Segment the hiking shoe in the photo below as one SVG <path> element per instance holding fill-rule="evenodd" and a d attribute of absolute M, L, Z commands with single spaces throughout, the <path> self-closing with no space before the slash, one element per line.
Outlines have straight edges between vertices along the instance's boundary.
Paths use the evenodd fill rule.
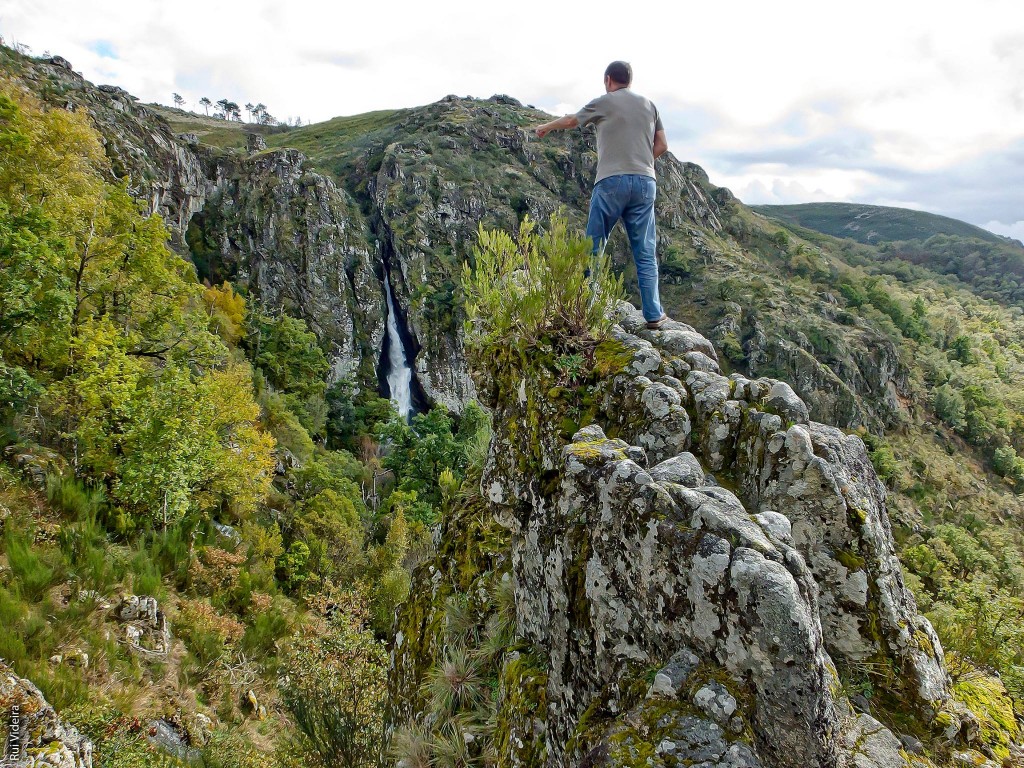
<path fill-rule="evenodd" d="M 651 330 L 655 330 L 659 329 L 666 323 L 670 320 L 669 316 L 667 314 L 663 313 L 659 319 L 652 321 L 646 321 L 646 328 Z"/>

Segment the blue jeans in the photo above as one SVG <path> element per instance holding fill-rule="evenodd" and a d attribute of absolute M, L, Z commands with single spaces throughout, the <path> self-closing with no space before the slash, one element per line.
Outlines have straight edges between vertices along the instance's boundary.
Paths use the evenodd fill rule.
<path fill-rule="evenodd" d="M 621 217 L 627 234 L 637 271 L 643 314 L 647 321 L 661 319 L 663 312 L 659 297 L 654 205 L 656 193 L 656 182 L 654 178 L 642 175 L 624 174 L 604 178 L 595 185 L 593 190 L 586 233 L 593 241 L 594 254 L 599 253 L 604 247 L 615 224 Z"/>

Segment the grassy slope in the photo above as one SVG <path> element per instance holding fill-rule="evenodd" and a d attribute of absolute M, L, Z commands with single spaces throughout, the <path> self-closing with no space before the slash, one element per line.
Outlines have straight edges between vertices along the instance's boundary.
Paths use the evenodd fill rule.
<path fill-rule="evenodd" d="M 194 133 L 202 143 L 221 148 L 244 149 L 246 145 L 246 133 L 260 133 L 265 135 L 277 129 L 273 127 L 234 122 L 156 104 L 146 105 L 167 121 L 176 133 Z"/>
<path fill-rule="evenodd" d="M 917 239 L 924 240 L 936 234 L 975 238 L 994 243 L 1005 243 L 1005 239 L 979 227 L 954 219 L 925 212 L 900 208 L 842 203 L 810 203 L 798 205 L 764 205 L 750 206 L 755 210 L 769 217 L 841 238 L 850 238 L 862 243 L 871 243 Z"/>
<path fill-rule="evenodd" d="M 347 158 L 382 129 L 391 127 L 411 110 L 383 110 L 350 116 L 340 116 L 322 122 L 294 128 L 283 126 L 266 126 L 243 122 L 226 121 L 218 118 L 150 103 L 150 108 L 166 120 L 176 133 L 195 133 L 202 143 L 224 149 L 244 149 L 246 145 L 246 134 L 258 133 L 263 135 L 269 147 L 285 147 L 297 149 L 305 153 L 315 167 L 331 172 L 339 157 Z"/>

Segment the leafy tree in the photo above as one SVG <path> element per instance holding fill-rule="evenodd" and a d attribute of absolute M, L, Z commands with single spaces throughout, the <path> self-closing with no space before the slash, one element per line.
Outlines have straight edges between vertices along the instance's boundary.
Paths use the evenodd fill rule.
<path fill-rule="evenodd" d="M 971 365 L 977 362 L 977 358 L 972 347 L 972 342 L 971 337 L 966 334 L 961 334 L 952 340 L 948 348 L 948 356 L 964 365 Z"/>
<path fill-rule="evenodd" d="M 866 292 L 859 283 L 851 282 L 844 282 L 839 285 L 840 291 L 846 299 L 849 306 L 853 308 L 860 307 L 869 301 L 868 296 Z"/>
<path fill-rule="evenodd" d="M 947 383 L 935 389 L 933 397 L 933 405 L 937 416 L 954 429 L 960 431 L 965 427 L 965 404 L 964 399 L 957 389 Z"/>
<path fill-rule="evenodd" d="M 210 317 L 211 329 L 218 333 L 228 344 L 235 345 L 241 340 L 245 332 L 246 303 L 244 297 L 235 292 L 231 284 L 226 281 L 220 286 L 211 286 L 205 289 L 203 295 Z"/>
<path fill-rule="evenodd" d="M 387 446 L 387 452 L 382 465 L 395 472 L 401 489 L 415 491 L 420 499 L 434 505 L 439 505 L 441 501 L 441 491 L 437 481 L 443 470 L 448 469 L 461 473 L 467 463 L 462 443 L 456 440 L 451 419 L 443 406 L 438 406 L 425 413 L 417 414 L 408 425 L 401 419 L 394 419 L 381 427 L 379 433 Z"/>
<path fill-rule="evenodd" d="M 993 469 L 1000 475 L 1010 479 L 1019 484 L 1024 483 L 1024 459 L 1017 455 L 1016 450 L 1011 446 L 1007 445 L 996 448 L 993 453 Z"/>
<path fill-rule="evenodd" d="M 255 308 L 250 311 L 247 344 L 252 353 L 253 363 L 262 370 L 269 383 L 280 391 L 305 397 L 311 395 L 323 395 L 326 388 L 325 378 L 329 370 L 328 361 L 315 335 L 308 328 L 305 321 L 282 314 L 270 315 L 261 309 Z"/>
<path fill-rule="evenodd" d="M 169 525 L 190 512 L 207 513 L 219 506 L 241 516 L 250 513 L 268 492 L 273 462 L 273 440 L 258 428 L 249 367 L 228 362 L 228 349 L 209 329 L 210 321 L 191 267 L 166 247 L 167 232 L 158 216 L 146 216 L 124 185 L 104 182 L 110 171 L 98 136 L 82 114 L 43 109 L 24 93 L 0 91 L 0 144 L 17 150 L 0 159 L 0 257 L 4 262 L 4 289 L 0 303 L 0 360 L 15 348 L 22 364 L 31 366 L 31 376 L 10 370 L 9 403 L 29 396 L 31 377 L 46 387 L 40 401 L 49 436 L 68 448 L 76 471 L 108 485 L 116 499 L 139 516 Z"/>
<path fill-rule="evenodd" d="M 355 384 L 347 379 L 341 379 L 330 386 L 326 392 L 326 401 L 328 406 L 326 429 L 329 446 L 333 448 L 344 448 L 355 451 L 357 439 L 361 436 L 377 433 L 377 427 L 397 417 L 392 401 L 380 397 L 372 390 L 363 389 L 357 393 Z"/>
<path fill-rule="evenodd" d="M 8 365 L 0 353 L 0 417 L 5 419 L 19 412 L 27 405 L 40 396 L 44 390 L 26 370 L 19 366 Z"/>
<path fill-rule="evenodd" d="M 209 98 L 204 96 L 199 101 L 200 105 L 204 107 L 207 115 L 209 115 L 209 109 L 211 105 L 212 107 L 212 102 Z"/>
<path fill-rule="evenodd" d="M 297 513 L 292 532 L 293 536 L 307 545 L 310 552 L 308 571 L 317 577 L 323 587 L 329 578 L 339 583 L 352 583 L 358 576 L 363 563 L 363 530 L 358 511 L 352 499 L 331 489 L 325 489 L 301 504 Z"/>
<path fill-rule="evenodd" d="M 55 234 L 55 223 L 34 206 L 22 214 L 13 214 L 7 204 L 0 200 L 0 272 L 3 276 L 3 289 L 0 293 L 0 349 L 5 349 L 23 359 L 32 357 L 49 324 L 66 322 L 70 315 L 71 303 L 69 275 L 61 268 L 67 259 L 66 242 Z"/>
<path fill-rule="evenodd" d="M 175 92 L 172 95 L 174 103 L 177 108 L 182 108 L 185 103 L 185 99 L 179 94 Z"/>

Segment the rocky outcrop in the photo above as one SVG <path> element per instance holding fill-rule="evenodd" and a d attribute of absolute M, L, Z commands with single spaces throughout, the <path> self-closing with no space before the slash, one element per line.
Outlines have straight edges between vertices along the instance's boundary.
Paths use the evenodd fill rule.
<path fill-rule="evenodd" d="M 159 608 L 156 598 L 146 596 L 126 595 L 112 611 L 113 618 L 123 626 L 123 641 L 133 653 L 152 659 L 164 658 L 169 651 L 171 638 L 169 626 L 165 614 Z"/>
<path fill-rule="evenodd" d="M 530 680 L 544 681 L 531 706 L 518 701 L 513 712 L 499 699 L 497 720 L 511 732 L 499 760 L 508 765 L 703 765 L 781 768 L 906 765 L 899 737 L 868 714 L 856 714 L 844 692 L 845 681 L 865 672 L 883 699 L 899 702 L 901 721 L 950 745 L 978 739 L 977 721 L 952 695 L 939 641 L 903 582 L 889 527 L 883 491 L 860 439 L 809 419 L 809 408 L 784 381 L 721 375 L 714 347 L 691 327 L 678 322 L 650 332 L 635 309 L 624 305 L 611 338 L 592 351 L 593 376 L 574 390 L 565 388 L 543 348 L 514 368 L 495 362 L 477 376 L 478 391 L 493 411 L 495 434 L 480 488 L 490 514 L 509 531 L 508 554 L 515 594 L 517 636 L 536 662 Z M 417 689 L 424 665 L 440 653 L 428 623 L 408 622 L 406 611 L 426 616 L 427 588 L 400 615 L 400 627 L 416 628 L 417 643 L 396 644 L 392 687 Z M 436 561 L 429 565 L 431 589 L 454 588 Z M 395 719 L 416 719 L 412 701 Z M 514 746 L 532 742 L 543 745 L 529 752 Z"/>
<path fill-rule="evenodd" d="M 181 140 L 156 112 L 119 87 L 108 85 L 94 86 L 73 70 L 72 65 L 60 56 L 42 60 L 19 57 L 5 51 L 4 66 L 24 84 L 54 106 L 87 113 L 101 135 L 111 164 L 112 179 L 126 179 L 133 195 L 146 202 L 150 211 L 159 214 L 168 226 L 174 244 L 181 249 L 189 220 L 204 206 L 207 182 L 203 167 L 203 152 L 196 146 Z"/>
<path fill-rule="evenodd" d="M 63 722 L 35 685 L 29 680 L 18 677 L 10 667 L 0 661 L 0 719 L 6 752 L 0 755 L 2 764 L 14 768 L 92 768 L 92 743 L 73 727 Z"/>

